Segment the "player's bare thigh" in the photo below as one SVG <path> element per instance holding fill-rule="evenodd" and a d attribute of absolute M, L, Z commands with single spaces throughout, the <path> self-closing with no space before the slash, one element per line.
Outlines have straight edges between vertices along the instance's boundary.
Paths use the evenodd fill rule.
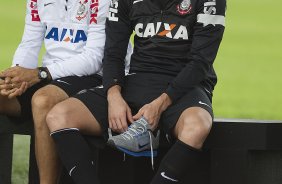
<path fill-rule="evenodd" d="M 63 129 L 68 128 L 77 128 L 82 132 L 85 134 L 94 135 L 101 135 L 102 131 L 101 127 L 95 118 L 89 110 L 81 101 L 76 98 L 70 98 L 56 105 L 48 114 L 46 119 L 50 132 L 52 132 Z"/>

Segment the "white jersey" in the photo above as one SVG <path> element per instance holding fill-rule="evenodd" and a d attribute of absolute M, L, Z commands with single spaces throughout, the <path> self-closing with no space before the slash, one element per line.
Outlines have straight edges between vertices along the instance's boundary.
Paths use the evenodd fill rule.
<path fill-rule="evenodd" d="M 38 65 L 38 58 L 41 47 L 44 41 L 46 53 L 43 59 L 42 65 L 47 67 L 53 79 L 69 76 L 77 76 L 90 75 L 95 73 L 102 74 L 102 61 L 104 53 L 105 37 L 105 23 L 108 13 L 110 1 L 108 0 L 27 0 L 27 12 L 25 22 L 25 28 L 22 40 L 16 51 L 13 61 L 13 66 L 17 65 L 27 68 L 36 68 Z M 130 44 L 126 61 L 129 61 L 132 50 Z"/>

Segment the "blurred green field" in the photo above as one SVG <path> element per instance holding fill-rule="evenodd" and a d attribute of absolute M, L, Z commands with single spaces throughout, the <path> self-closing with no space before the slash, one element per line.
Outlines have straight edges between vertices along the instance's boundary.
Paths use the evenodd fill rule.
<path fill-rule="evenodd" d="M 243 0 L 233 0 L 228 2 L 226 29 L 224 37 L 215 65 L 219 80 L 218 84 L 215 91 L 213 104 L 216 117 L 241 118 L 268 119 L 282 119 L 282 24 L 281 20 L 282 14 L 282 1 L 276 0 L 251 0 L 247 1 Z M 25 1 L 8 0 L 10 1 L 0 1 L 0 20 L 1 24 L 0 35 L 0 71 L 10 65 L 15 50 L 23 32 L 25 8 Z M 22 156 L 27 153 L 28 138 L 25 137 L 16 139 L 15 157 L 13 175 L 13 184 L 19 184 L 26 183 L 26 163 L 27 156 L 23 160 Z"/>

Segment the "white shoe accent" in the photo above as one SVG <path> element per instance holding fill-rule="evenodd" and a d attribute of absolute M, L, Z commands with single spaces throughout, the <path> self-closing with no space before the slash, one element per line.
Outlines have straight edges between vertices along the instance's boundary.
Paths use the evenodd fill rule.
<path fill-rule="evenodd" d="M 70 177 L 73 171 L 77 166 L 74 166 L 69 172 Z"/>
<path fill-rule="evenodd" d="M 174 182 L 178 182 L 178 180 L 176 180 L 165 175 L 165 172 L 162 172 L 161 175 L 162 177 L 169 180 Z"/>
<path fill-rule="evenodd" d="M 208 104 L 201 101 L 199 101 L 199 105 L 200 104 L 204 105 L 212 109 L 211 106 L 208 105 Z"/>
<path fill-rule="evenodd" d="M 142 0 L 137 0 L 133 2 L 133 4 L 144 1 Z"/>

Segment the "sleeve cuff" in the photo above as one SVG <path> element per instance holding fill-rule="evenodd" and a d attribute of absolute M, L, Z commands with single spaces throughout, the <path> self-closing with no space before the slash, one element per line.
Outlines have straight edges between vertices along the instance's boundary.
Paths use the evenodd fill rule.
<path fill-rule="evenodd" d="M 173 102 L 174 102 L 179 98 L 174 91 L 174 89 L 170 86 L 166 89 L 165 93 L 169 96 L 172 101 Z"/>
<path fill-rule="evenodd" d="M 109 88 L 110 88 L 115 85 L 117 85 L 121 86 L 122 89 L 124 85 L 123 86 L 123 81 L 121 80 L 115 79 L 113 79 L 109 81 L 104 81 L 103 84 L 105 92 L 107 92 Z"/>

